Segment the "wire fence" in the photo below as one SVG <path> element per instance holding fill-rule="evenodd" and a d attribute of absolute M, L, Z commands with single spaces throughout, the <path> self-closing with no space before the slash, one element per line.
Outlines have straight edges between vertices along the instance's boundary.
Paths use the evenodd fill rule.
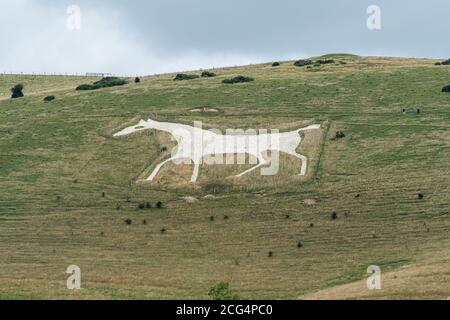
<path fill-rule="evenodd" d="M 252 66 L 256 64 L 250 63 L 251 64 L 239 65 L 233 65 L 218 67 L 201 68 L 193 70 L 171 71 L 158 73 L 146 74 L 131 74 L 109 73 L 95 72 L 77 73 L 73 73 L 65 72 L 67 73 L 49 72 L 20 72 L 4 71 L 0 72 L 0 76 L 23 76 L 38 77 L 42 76 L 65 77 L 77 77 L 84 78 L 89 77 L 93 78 L 106 77 L 119 77 L 124 78 L 147 77 L 155 77 L 180 73 L 199 72 L 206 70 L 214 70 L 221 69 L 225 70 L 240 67 Z"/>
<path fill-rule="evenodd" d="M 94 78 L 105 77 L 114 77 L 131 78 L 139 76 L 137 75 L 126 74 L 104 73 L 94 73 L 90 72 L 86 73 L 45 73 L 47 72 L 41 73 L 37 73 L 31 72 L 33 73 L 21 72 L 0 72 L 0 76 L 23 76 L 38 77 L 43 76 L 66 77 L 84 77 L 82 78 L 90 77 Z"/>

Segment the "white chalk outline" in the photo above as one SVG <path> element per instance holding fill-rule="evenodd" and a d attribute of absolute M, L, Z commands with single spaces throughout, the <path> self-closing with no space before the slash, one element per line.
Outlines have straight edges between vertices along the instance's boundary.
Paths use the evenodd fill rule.
<path fill-rule="evenodd" d="M 142 120 L 137 124 L 126 128 L 114 134 L 114 137 L 126 136 L 144 130 L 154 129 L 170 133 L 173 139 L 177 141 L 177 146 L 172 151 L 172 156 L 158 164 L 147 179 L 149 181 L 153 181 L 162 167 L 170 161 L 180 163 L 180 160 L 188 159 L 194 163 L 194 167 L 190 182 L 195 183 L 198 178 L 200 166 L 204 157 L 231 154 L 248 154 L 255 157 L 258 161 L 257 165 L 237 175 L 236 177 L 241 177 L 265 165 L 271 164 L 263 155 L 264 152 L 271 151 L 283 152 L 296 157 L 302 161 L 300 176 L 306 176 L 308 160 L 306 156 L 296 152 L 297 147 L 301 144 L 302 138 L 299 133 L 303 131 L 320 129 L 322 125 L 313 125 L 293 131 L 282 133 L 273 133 L 234 135 L 224 135 L 212 130 L 204 130 L 197 125 L 193 126 L 175 123 L 160 122 L 149 119 L 146 121 Z"/>

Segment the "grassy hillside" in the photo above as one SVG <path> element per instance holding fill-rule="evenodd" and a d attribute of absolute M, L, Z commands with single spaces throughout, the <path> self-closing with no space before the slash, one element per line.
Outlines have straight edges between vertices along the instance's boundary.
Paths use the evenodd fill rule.
<path fill-rule="evenodd" d="M 450 94 L 441 92 L 442 87 L 450 83 L 450 66 L 434 66 L 435 61 L 391 58 L 363 58 L 344 54 L 333 58 L 339 63 L 300 68 L 287 61 L 277 68 L 268 64 L 214 70 L 218 77 L 173 82 L 174 74 L 142 78 L 140 83 L 86 92 L 75 92 L 75 86 L 97 80 L 80 78 L 0 76 L 0 298 L 150 298 L 207 298 L 208 289 L 219 281 L 226 281 L 242 299 L 265 298 L 297 299 L 364 279 L 368 265 L 377 264 L 387 273 L 411 266 L 427 266 L 422 277 L 390 284 L 387 292 L 374 294 L 374 298 L 448 298 L 450 291 L 448 262 L 450 238 Z M 187 123 L 200 119 L 207 128 L 253 128 L 289 130 L 311 123 L 323 123 L 321 132 L 307 134 L 300 150 L 312 159 L 306 178 L 299 178 L 300 161 L 282 156 L 280 175 L 262 178 L 258 171 L 241 179 L 223 179 L 250 166 L 203 166 L 196 186 L 189 183 L 192 167 L 169 165 L 162 170 L 155 183 L 136 183 L 170 152 L 160 150 L 173 144 L 167 135 L 150 131 L 123 138 L 113 138 L 111 133 L 149 117 L 156 120 Z M 81 267 L 83 290 L 75 292 L 66 289 L 66 269 L 71 263 Z M 20 81 L 25 85 L 25 98 L 9 100 L 9 88 Z M 222 80 L 238 75 L 253 77 L 254 82 L 232 85 L 222 84 Z M 136 210 L 137 204 L 149 201 L 152 205 L 161 200 L 163 208 Z M 365 297 L 369 294 L 349 294 L 338 290 L 332 298 Z M 220 112 L 197 113 L 190 110 L 206 106 Z M 332 139 L 339 129 L 347 135 L 343 140 Z M 57 99 L 49 104 L 41 101 L 50 93 Z M 412 115 L 412 105 L 421 106 L 421 115 Z M 182 198 L 188 196 L 199 200 L 193 203 Z M 408 114 L 402 114 L 402 107 L 409 107 Z M 331 219 L 331 212 L 337 212 L 337 219 Z"/>

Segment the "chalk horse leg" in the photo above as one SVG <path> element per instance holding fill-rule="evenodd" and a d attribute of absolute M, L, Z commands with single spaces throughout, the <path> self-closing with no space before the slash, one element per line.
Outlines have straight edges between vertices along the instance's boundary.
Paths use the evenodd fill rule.
<path fill-rule="evenodd" d="M 290 154 L 300 159 L 302 163 L 301 167 L 301 171 L 300 176 L 305 176 L 306 174 L 308 162 L 308 160 L 306 156 L 296 153 L 292 153 Z"/>
<path fill-rule="evenodd" d="M 258 158 L 258 159 L 260 163 L 257 165 L 235 176 L 236 177 L 241 177 L 259 168 L 260 167 L 265 165 L 269 163 L 268 160 L 267 162 L 261 154 Z"/>
<path fill-rule="evenodd" d="M 194 183 L 196 182 L 199 174 L 200 164 L 201 163 L 194 163 L 194 168 L 193 173 L 191 177 L 191 182 Z"/>
<path fill-rule="evenodd" d="M 176 157 L 172 157 L 158 164 L 155 168 L 152 173 L 147 179 L 147 181 L 153 181 L 156 176 L 160 170 L 164 165 L 170 161 L 172 161 L 176 159 Z"/>

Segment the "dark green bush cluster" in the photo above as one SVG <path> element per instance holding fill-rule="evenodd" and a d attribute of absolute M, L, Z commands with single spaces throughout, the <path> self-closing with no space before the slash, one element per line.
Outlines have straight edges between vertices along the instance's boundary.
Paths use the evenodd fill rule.
<path fill-rule="evenodd" d="M 443 87 L 442 92 L 450 92 L 450 85 L 446 85 L 448 86 Z"/>
<path fill-rule="evenodd" d="M 216 75 L 215 73 L 208 71 L 203 71 L 201 75 L 201 77 L 215 77 Z"/>
<path fill-rule="evenodd" d="M 77 87 L 76 90 L 79 91 L 90 90 L 94 90 L 102 88 L 124 85 L 128 83 L 127 81 L 116 77 L 105 77 L 100 80 L 95 82 L 91 85 L 92 84 L 83 84 Z"/>
<path fill-rule="evenodd" d="M 307 59 L 302 59 L 295 61 L 294 66 L 301 67 L 311 65 L 313 62 L 311 60 Z"/>
<path fill-rule="evenodd" d="M 137 210 L 150 209 L 151 207 L 151 206 L 150 202 L 143 202 L 139 203 L 136 207 Z"/>
<path fill-rule="evenodd" d="M 442 62 L 436 62 L 435 65 L 450 65 L 450 59 L 449 59 L 447 60 L 446 60 Z"/>
<path fill-rule="evenodd" d="M 176 75 L 176 77 L 172 80 L 176 81 L 191 80 L 199 78 L 199 76 L 198 75 L 188 74 L 184 74 L 180 73 Z"/>
<path fill-rule="evenodd" d="M 277 67 L 281 65 L 279 62 L 273 62 L 272 65 L 272 67 Z"/>
<path fill-rule="evenodd" d="M 335 63 L 335 61 L 331 59 L 322 59 L 318 60 L 314 63 L 317 64 L 321 65 L 326 64 L 330 64 Z"/>
<path fill-rule="evenodd" d="M 345 138 L 345 133 L 341 131 L 337 131 L 335 135 L 334 139 L 337 140 Z"/>
<path fill-rule="evenodd" d="M 149 202 L 142 202 L 137 204 L 136 209 L 137 210 L 151 209 L 152 207 L 151 203 Z M 155 204 L 155 208 L 161 209 L 162 207 L 163 209 L 163 203 L 160 201 L 159 201 Z"/>
<path fill-rule="evenodd" d="M 24 96 L 23 92 L 23 88 L 24 88 L 22 84 L 18 84 L 11 88 L 11 93 L 12 93 L 11 97 L 12 99 L 19 98 Z"/>
<path fill-rule="evenodd" d="M 136 77 L 134 81 L 136 83 L 140 83 L 140 81 L 141 81 L 139 77 Z"/>
<path fill-rule="evenodd" d="M 44 99 L 45 102 L 49 102 L 55 100 L 55 96 L 51 95 L 52 96 L 46 96 Z"/>
<path fill-rule="evenodd" d="M 242 76 L 237 76 L 235 77 L 230 79 L 226 79 L 222 81 L 225 84 L 230 84 L 241 83 L 250 82 L 254 81 L 254 79 L 250 77 Z"/>

